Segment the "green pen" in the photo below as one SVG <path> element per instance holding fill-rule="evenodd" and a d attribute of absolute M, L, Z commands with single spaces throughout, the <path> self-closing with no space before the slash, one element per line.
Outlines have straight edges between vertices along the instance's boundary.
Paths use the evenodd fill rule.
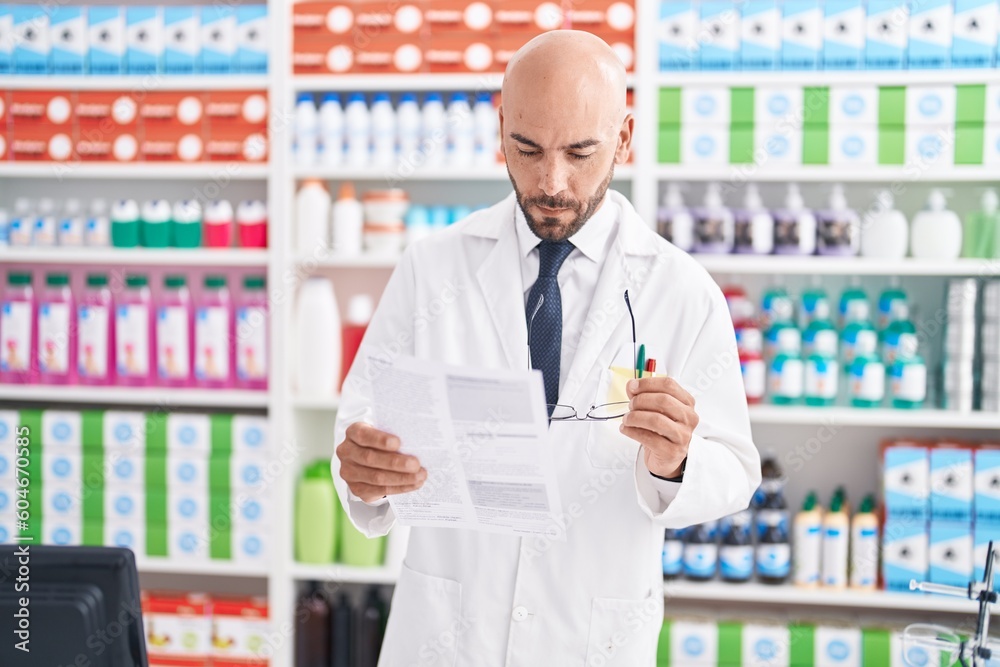
<path fill-rule="evenodd" d="M 636 365 L 637 377 L 640 378 L 642 377 L 643 369 L 645 365 L 645 348 L 644 344 L 640 344 L 638 351 L 638 355 Z"/>

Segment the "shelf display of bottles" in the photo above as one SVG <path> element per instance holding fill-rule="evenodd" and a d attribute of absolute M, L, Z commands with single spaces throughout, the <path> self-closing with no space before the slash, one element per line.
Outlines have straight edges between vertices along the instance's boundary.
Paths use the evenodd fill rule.
<path fill-rule="evenodd" d="M 336 597 L 324 591 L 320 584 L 313 582 L 296 602 L 295 651 L 294 667 L 376 667 L 388 617 L 389 605 L 379 588 L 374 586 L 368 588 L 360 604 L 353 604 L 347 593 L 341 591 Z"/>
<path fill-rule="evenodd" d="M 0 306 L 0 381 L 5 383 L 107 385 L 266 389 L 268 374 L 268 300 L 262 275 L 244 275 L 235 303 L 229 289 L 230 279 L 224 275 L 205 275 L 193 297 L 186 274 L 170 274 L 163 277 L 155 300 L 148 275 L 139 273 L 116 276 L 112 284 L 107 273 L 87 273 L 85 287 L 73 290 L 68 272 L 48 272 L 45 277 L 45 288 L 37 291 L 32 272 L 9 271 Z"/>

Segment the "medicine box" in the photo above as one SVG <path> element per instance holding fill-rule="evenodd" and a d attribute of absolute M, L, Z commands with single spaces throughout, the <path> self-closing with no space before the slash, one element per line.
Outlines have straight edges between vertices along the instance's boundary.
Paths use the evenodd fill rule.
<path fill-rule="evenodd" d="M 1000 5 L 994 0 L 954 0 L 953 41 L 952 45 L 951 64 L 952 68 L 988 68 L 993 66 L 996 54 L 998 34 L 1000 30 Z"/>
<path fill-rule="evenodd" d="M 866 38 L 866 13 L 863 0 L 825 0 L 824 10 L 823 68 L 827 70 L 844 70 L 859 69 L 864 66 L 864 49 Z"/>
<path fill-rule="evenodd" d="M 883 444 L 882 469 L 883 496 L 887 518 L 904 517 L 925 521 L 930 517 L 930 466 L 928 448 L 918 443 L 902 443 L 887 443 Z"/>
<path fill-rule="evenodd" d="M 65 5 L 53 7 L 50 19 L 50 33 L 51 55 L 50 70 L 53 75 L 81 75 L 85 73 L 85 65 L 89 42 L 88 28 L 84 8 L 79 6 L 70 6 Z"/>
<path fill-rule="evenodd" d="M 42 412 L 42 435 L 41 444 L 45 447 L 54 447 L 72 449 L 78 451 L 82 448 L 82 420 L 80 411 L 68 411 L 46 410 Z"/>
<path fill-rule="evenodd" d="M 73 519 L 81 520 L 83 508 L 81 490 L 79 485 L 49 481 L 41 487 L 42 500 L 41 507 L 41 515 L 46 521 L 51 518 L 65 520 Z"/>
<path fill-rule="evenodd" d="M 209 487 L 209 460 L 207 456 L 170 453 L 166 458 L 167 471 L 166 475 L 167 485 L 171 488 L 206 491 Z"/>
<path fill-rule="evenodd" d="M 231 550 L 232 561 L 244 563 L 266 563 L 270 556 L 268 549 L 268 545 L 270 541 L 270 529 L 265 527 L 252 528 L 234 527 L 231 536 L 232 541 Z"/>
<path fill-rule="evenodd" d="M 741 70 L 774 70 L 780 65 L 782 38 L 782 13 L 777 0 L 756 0 L 743 4 L 740 22 L 741 39 L 739 56 Z M 660 3 L 666 5 L 672 3 Z"/>
<path fill-rule="evenodd" d="M 703 0 L 700 4 L 699 61 L 701 70 L 729 71 L 736 68 L 740 49 L 740 15 L 738 6 L 731 2 L 712 0 Z"/>
<path fill-rule="evenodd" d="M 912 69 L 946 68 L 950 66 L 953 32 L 953 0 L 923 0 L 911 4 L 909 26 L 909 39 L 907 53 L 907 66 Z"/>
<path fill-rule="evenodd" d="M 713 667 L 717 664 L 718 646 L 718 625 L 713 621 L 691 620 L 672 620 L 670 628 L 670 665 L 689 665 L 693 667 Z"/>
<path fill-rule="evenodd" d="M 201 28 L 202 34 L 200 71 L 204 74 L 225 74 L 233 71 L 237 49 L 237 20 L 235 7 L 225 4 L 202 5 L 201 12 Z"/>
<path fill-rule="evenodd" d="M 0 4 L 0 75 L 11 74 L 13 71 L 13 53 L 15 40 L 14 39 L 12 6 L 7 4 Z"/>
<path fill-rule="evenodd" d="M 89 47 L 87 59 L 87 70 L 90 75 L 118 75 L 123 73 L 126 46 L 125 8 L 116 6 L 89 6 L 87 12 L 89 39 Z"/>
<path fill-rule="evenodd" d="M 200 525 L 184 523 L 168 523 L 168 538 L 167 553 L 169 557 L 181 560 L 206 560 L 209 556 L 209 529 L 207 522 Z"/>
<path fill-rule="evenodd" d="M 68 546 L 76 546 L 82 544 L 82 523 L 79 517 L 62 518 L 47 516 L 42 523 L 42 542 L 47 545 Z"/>
<path fill-rule="evenodd" d="M 230 488 L 251 492 L 262 489 L 266 485 L 269 474 L 267 470 L 268 459 L 260 456 L 233 455 L 230 460 Z"/>
<path fill-rule="evenodd" d="M 943 446 L 930 449 L 930 476 L 931 490 L 930 509 L 932 521 L 970 522 L 972 517 L 974 489 L 973 448 Z"/>
<path fill-rule="evenodd" d="M 234 453 L 249 454 L 257 453 L 262 454 L 268 453 L 270 449 L 269 424 L 267 417 L 250 415 L 234 415 L 232 419 L 232 444 Z"/>
<path fill-rule="evenodd" d="M 686 86 L 681 89 L 681 116 L 680 121 L 685 127 L 692 124 L 707 125 L 729 125 L 731 118 L 730 90 L 726 87 L 720 86 L 707 87 L 703 86 Z"/>
<path fill-rule="evenodd" d="M 876 165 L 878 154 L 878 134 L 876 126 L 860 125 L 831 124 L 829 131 L 829 165 Z"/>
<path fill-rule="evenodd" d="M 14 73 L 21 74 L 43 75 L 49 73 L 49 65 L 51 49 L 49 11 L 48 7 L 40 5 L 12 5 L 14 42 L 13 53 Z"/>
<path fill-rule="evenodd" d="M 994 446 L 979 446 L 974 453 L 974 518 L 976 522 L 991 522 L 1000 524 L 1000 447 Z"/>
<path fill-rule="evenodd" d="M 758 124 L 780 124 L 789 128 L 801 128 L 804 123 L 804 92 L 802 86 L 758 86 L 754 92 L 754 116 L 753 121 Z"/>
<path fill-rule="evenodd" d="M 814 641 L 815 663 L 816 667 L 862 667 L 862 636 L 860 628 L 853 627 L 824 626 L 820 625 L 815 627 Z"/>
<path fill-rule="evenodd" d="M 0 488 L 13 488 L 15 480 L 16 455 L 19 448 L 16 447 L 19 424 L 19 415 L 18 411 L 0 410 Z"/>
<path fill-rule="evenodd" d="M 82 485 L 83 476 L 82 469 L 82 459 L 80 453 L 48 447 L 41 449 L 43 483 L 46 487 L 51 484 L 73 484 L 79 489 Z M 38 456 L 39 452 L 35 451 L 32 456 Z"/>
<path fill-rule="evenodd" d="M 785 667 L 790 665 L 790 632 L 787 625 L 777 625 L 749 623 L 743 626 L 741 639 L 742 647 L 743 664 L 752 665 L 756 667 Z"/>
<path fill-rule="evenodd" d="M 883 528 L 882 574 L 885 590 L 910 593 L 910 580 L 927 581 L 929 562 L 927 524 L 911 517 L 887 519 Z"/>
<path fill-rule="evenodd" d="M 266 73 L 268 68 L 268 50 L 267 5 L 240 5 L 236 8 L 237 14 L 237 49 L 235 70 L 241 73 L 248 73 L 261 74 Z"/>
<path fill-rule="evenodd" d="M 167 74 L 195 74 L 201 47 L 201 26 L 199 8 L 195 6 L 168 6 L 163 8 L 164 41 L 163 71 Z"/>
<path fill-rule="evenodd" d="M 12 515 L 0 513 L 0 544 L 8 544 L 13 543 L 15 536 L 19 534 L 16 523 L 16 518 Z"/>
<path fill-rule="evenodd" d="M 994 166 L 1000 166 L 1000 123 L 986 126 L 984 133 L 985 138 L 984 142 L 983 161 L 983 165 Z"/>
<path fill-rule="evenodd" d="M 879 92 L 877 86 L 850 86 L 838 85 L 829 87 L 829 121 L 831 125 L 847 124 L 876 126 L 878 124 Z"/>
<path fill-rule="evenodd" d="M 782 53 L 781 57 L 782 69 L 793 70 L 811 70 L 820 68 L 823 43 L 823 14 L 818 0 L 786 0 L 783 4 Z"/>
<path fill-rule="evenodd" d="M 266 640 L 269 626 L 267 601 L 262 598 L 242 598 L 238 599 L 214 598 L 212 602 L 212 625 L 213 629 L 212 652 L 213 664 L 218 664 L 222 661 L 232 660 L 236 664 L 264 665 L 271 650 Z"/>
<path fill-rule="evenodd" d="M 682 0 L 675 2 L 659 2 L 659 21 L 657 29 L 659 52 L 659 66 L 662 71 L 690 70 L 699 68 L 699 45 L 697 40 L 700 24 L 700 20 L 695 3 L 688 0 Z"/>
<path fill-rule="evenodd" d="M 932 521 L 930 525 L 929 569 L 929 580 L 933 583 L 963 587 L 967 586 L 973 574 L 973 528 L 971 523 L 961 522 Z"/>
<path fill-rule="evenodd" d="M 802 130 L 785 123 L 759 125 L 754 128 L 755 138 L 754 151 L 755 163 L 762 165 L 797 165 L 802 163 Z"/>
<path fill-rule="evenodd" d="M 171 452 L 206 455 L 211 452 L 211 423 L 209 415 L 198 414 L 172 413 L 167 416 L 167 449 Z"/>
<path fill-rule="evenodd" d="M 127 488 L 111 489 L 106 488 L 104 492 L 104 520 L 110 522 L 131 523 L 131 525 L 144 525 L 146 516 L 146 495 L 143 490 Z"/>
<path fill-rule="evenodd" d="M 906 102 L 905 119 L 907 127 L 940 124 L 953 125 L 956 118 L 956 88 L 950 84 L 942 86 L 910 86 L 906 88 Z"/>
<path fill-rule="evenodd" d="M 105 518 L 103 529 L 104 545 L 128 548 L 135 553 L 138 559 L 144 558 L 146 552 L 145 542 L 146 532 L 145 524 L 132 521 L 124 522 Z"/>
<path fill-rule="evenodd" d="M 104 413 L 103 425 L 104 433 L 103 441 L 106 454 L 111 450 L 123 453 L 129 453 L 144 455 L 146 448 L 146 422 L 145 415 L 140 412 L 130 412 L 108 411 Z"/>
<path fill-rule="evenodd" d="M 211 649 L 212 625 L 209 599 L 206 595 L 150 592 L 144 598 L 142 604 L 143 624 L 146 634 L 147 651 L 152 662 L 158 658 L 202 660 L 207 662 Z"/>
<path fill-rule="evenodd" d="M 895 0 L 867 0 L 867 38 L 865 46 L 865 61 L 867 69 L 902 69 L 906 63 L 906 55 L 909 31 L 909 4 Z"/>
<path fill-rule="evenodd" d="M 162 64 L 164 43 L 163 24 L 163 8 L 155 6 L 141 6 L 129 5 L 126 10 L 126 43 L 125 62 L 127 74 L 136 75 L 156 74 L 162 72 Z"/>
<path fill-rule="evenodd" d="M 167 493 L 167 518 L 168 526 L 187 524 L 208 525 L 209 517 L 209 498 L 207 490 L 199 491 L 194 491 L 183 489 L 178 489 L 171 487 Z"/>
<path fill-rule="evenodd" d="M 681 163 L 693 165 L 702 164 L 728 164 L 730 155 L 729 142 L 729 130 L 727 126 L 717 125 L 685 125 L 681 137 Z"/>
<path fill-rule="evenodd" d="M 150 459 L 134 454 L 125 454 L 105 451 L 104 469 L 106 474 L 105 483 L 106 488 L 124 488 L 141 489 L 145 487 L 147 461 L 156 459 Z"/>

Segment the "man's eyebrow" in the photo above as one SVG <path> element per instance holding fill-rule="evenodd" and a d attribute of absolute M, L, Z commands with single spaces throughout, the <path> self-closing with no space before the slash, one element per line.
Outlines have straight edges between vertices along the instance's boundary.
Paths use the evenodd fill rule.
<path fill-rule="evenodd" d="M 561 148 L 564 150 L 577 150 L 597 145 L 601 143 L 600 140 L 593 138 L 589 138 L 584 140 L 567 145 Z M 517 142 L 536 148 L 541 148 L 541 146 L 536 142 L 518 133 L 511 133 L 509 136 Z"/>

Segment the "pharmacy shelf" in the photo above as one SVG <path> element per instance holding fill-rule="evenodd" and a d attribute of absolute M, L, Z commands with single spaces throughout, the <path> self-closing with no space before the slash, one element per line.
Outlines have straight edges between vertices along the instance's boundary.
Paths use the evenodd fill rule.
<path fill-rule="evenodd" d="M 39 402 L 50 404 L 64 403 L 109 405 L 154 406 L 170 409 L 181 407 L 202 408 L 268 408 L 268 393 L 264 391 L 214 389 L 175 389 L 156 387 L 129 387 L 22 385 L 0 384 L 0 401 Z"/>
<path fill-rule="evenodd" d="M 301 256 L 296 261 L 296 265 L 299 269 L 304 270 L 323 268 L 336 268 L 340 269 L 355 268 L 382 269 L 393 269 L 399 260 L 399 255 L 373 255 L 366 254 L 351 256 L 338 256 L 330 254 L 321 256 Z"/>
<path fill-rule="evenodd" d="M 0 263 L 23 264 L 99 264 L 109 268 L 117 266 L 146 265 L 232 267 L 267 267 L 269 254 L 266 250 L 224 249 L 148 249 L 144 248 L 128 249 L 98 248 L 28 248 L 9 248 L 0 250 Z"/>
<path fill-rule="evenodd" d="M 0 178 L 20 178 L 61 180 L 68 179 L 106 179 L 110 180 L 155 179 L 202 181 L 212 181 L 222 185 L 233 180 L 267 180 L 269 173 L 268 165 L 264 164 L 225 162 L 171 164 L 149 163 L 48 162 L 2 162 L 0 166 Z"/>
<path fill-rule="evenodd" d="M 1000 69 L 953 69 L 915 70 L 865 70 L 741 71 L 678 71 L 660 72 L 656 77 L 657 87 L 710 86 L 758 87 L 772 85 L 782 86 L 879 85 L 898 86 L 964 84 L 986 84 L 1000 82 Z"/>
<path fill-rule="evenodd" d="M 977 412 L 965 413 L 934 409 L 917 409 L 913 410 L 885 408 L 819 407 L 763 405 L 752 405 L 749 410 L 751 422 L 755 424 L 796 425 L 823 425 L 835 427 L 847 426 L 900 428 L 909 427 L 951 429 L 1000 429 L 1000 413 L 989 413 Z"/>
<path fill-rule="evenodd" d="M 366 169 L 355 169 L 340 167 L 313 166 L 309 167 L 295 167 L 293 172 L 296 179 L 310 179 L 362 181 L 383 181 L 395 188 L 408 181 L 490 181 L 509 182 L 509 175 L 503 164 L 489 168 L 472 168 L 465 170 L 453 168 L 411 168 L 397 170 L 372 168 Z M 630 165 L 615 168 L 615 181 L 630 179 L 634 178 L 634 168 Z"/>
<path fill-rule="evenodd" d="M 212 75 L 180 75 L 152 74 L 146 75 L 101 76 L 58 76 L 12 75 L 0 76 L 0 90 L 88 91 L 93 90 L 132 91 L 145 94 L 150 92 L 167 91 L 197 91 L 266 89 L 269 84 L 267 75 L 242 74 Z"/>
<path fill-rule="evenodd" d="M 982 182 L 1000 183 L 1000 169 L 994 166 L 953 166 L 922 169 L 916 166 L 884 166 L 806 165 L 763 167 L 752 164 L 734 165 L 730 164 L 710 165 L 660 165 L 654 168 L 655 177 L 662 181 L 691 182 L 717 182 L 738 188 L 747 182 L 850 183 L 880 183 L 921 184 L 941 182 L 967 183 Z"/>
<path fill-rule="evenodd" d="M 469 73 L 463 74 L 338 75 L 299 75 L 292 77 L 292 87 L 295 92 L 319 92 L 328 91 L 351 92 L 371 92 L 394 91 L 408 92 L 431 91 L 499 91 L 503 80 L 503 73 Z M 626 81 L 630 88 L 634 86 L 635 79 L 634 75 L 628 75 Z"/>
<path fill-rule="evenodd" d="M 248 564 L 224 560 L 200 561 L 184 561 L 156 558 L 137 558 L 137 568 L 140 573 L 146 573 L 209 576 L 243 577 L 264 578 L 268 576 L 268 568 L 258 564 Z"/>
<path fill-rule="evenodd" d="M 328 564 L 322 565 L 295 563 L 292 566 L 292 575 L 294 579 L 301 581 L 327 581 L 343 583 L 380 584 L 394 584 L 398 577 L 398 571 L 385 567 L 372 567 L 368 568 L 347 566 L 338 564 Z"/>
<path fill-rule="evenodd" d="M 713 274 L 778 275 L 873 275 L 920 276 L 1000 276 L 1000 261 L 990 260 L 964 259 L 946 261 L 924 260 L 909 258 L 897 260 L 853 257 L 785 256 L 723 255 L 702 255 L 694 254 L 694 258 Z"/>
<path fill-rule="evenodd" d="M 722 582 L 699 582 L 678 581 L 665 583 L 664 588 L 667 605 L 673 600 L 683 600 L 687 601 L 785 605 L 823 607 L 839 607 L 853 609 L 896 610 L 923 612 L 973 613 L 977 610 L 977 603 L 961 599 L 917 593 L 893 593 L 882 591 L 833 591 L 821 589 L 802 589 L 790 585 L 770 586 L 755 583 L 729 584 Z"/>
<path fill-rule="evenodd" d="M 310 396 L 306 397 L 298 396 L 294 396 L 291 400 L 291 404 L 293 408 L 304 410 L 321 411 L 336 411 L 339 406 L 339 396 Z"/>

